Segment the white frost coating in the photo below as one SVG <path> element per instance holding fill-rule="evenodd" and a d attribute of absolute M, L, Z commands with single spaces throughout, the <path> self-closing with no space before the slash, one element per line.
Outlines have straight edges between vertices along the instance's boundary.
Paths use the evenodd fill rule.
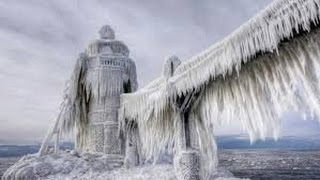
<path fill-rule="evenodd" d="M 309 31 L 312 24 L 318 24 L 320 13 L 320 0 L 276 0 L 265 9 L 224 39 L 206 50 L 181 64 L 175 72 L 174 76 L 171 80 L 175 85 L 177 90 L 177 94 L 183 93 L 195 87 L 198 87 L 210 81 L 210 79 L 220 76 L 220 75 L 225 76 L 232 73 L 234 70 L 238 72 L 241 67 L 241 63 L 245 63 L 253 59 L 256 54 L 260 52 L 277 52 L 278 46 L 281 41 L 287 38 L 293 37 L 294 33 L 299 33 L 302 31 Z"/>
<path fill-rule="evenodd" d="M 72 97 L 70 105 L 74 106 L 70 108 L 65 117 L 67 132 L 69 127 L 74 127 L 74 123 L 78 133 L 77 138 L 78 148 L 84 148 L 90 146 L 92 146 L 88 144 L 98 140 L 96 139 L 91 139 L 90 143 L 87 138 L 96 138 L 97 137 L 89 137 L 93 135 L 88 135 L 88 123 L 97 123 L 93 121 L 101 121 L 100 116 L 103 116 L 107 113 L 112 114 L 117 113 L 117 97 L 125 91 L 124 84 L 127 84 L 130 92 L 137 90 L 136 71 L 134 62 L 128 58 L 128 49 L 121 49 L 126 46 L 117 41 L 100 40 L 100 42 L 96 42 L 88 47 L 92 49 L 87 51 L 86 56 L 79 59 L 71 81 L 72 87 L 70 93 Z M 109 53 L 107 52 L 95 52 L 94 45 L 110 47 L 112 50 L 112 54 L 106 54 L 105 58 L 103 53 Z M 117 120 L 116 115 L 112 115 L 113 119 L 108 119 L 107 123 L 111 123 L 115 122 L 117 126 Z M 107 136 L 113 134 L 105 134 L 108 132 L 102 132 L 102 136 Z M 102 114 L 96 118 L 93 117 L 98 113 Z M 111 149 L 114 147 L 110 147 L 108 151 L 118 151 Z M 107 125 L 103 128 L 113 128 Z M 96 59 L 95 55 L 99 55 L 99 59 Z M 91 119 L 90 112 L 92 112 L 93 116 Z M 109 108 L 116 108 L 115 110 L 109 109 Z M 117 132 L 117 127 L 114 132 Z M 101 110 L 105 112 L 100 113 Z M 98 145 L 96 145 L 99 147 L 104 148 Z M 121 55 L 117 55 L 118 52 Z M 90 133 L 95 134 L 96 132 Z"/>
<path fill-rule="evenodd" d="M 46 135 L 43 141 L 39 150 L 38 155 L 41 156 L 46 154 L 48 150 L 48 146 L 50 141 L 54 135 L 56 135 L 55 148 L 55 152 L 56 154 L 59 150 L 59 144 L 61 133 L 61 132 L 63 129 L 64 128 L 69 128 L 70 124 L 63 124 L 66 122 L 61 120 L 65 114 L 69 109 L 70 105 L 70 97 L 68 93 L 66 92 L 69 90 L 69 86 L 67 83 L 66 89 L 64 93 L 65 95 L 62 102 L 60 106 L 59 113 Z M 72 132 L 67 132 L 70 133 Z"/>
<path fill-rule="evenodd" d="M 117 114 L 120 98 L 120 94 L 124 92 L 133 92 L 138 88 L 135 63 L 129 57 L 129 49 L 120 41 L 115 40 L 114 33 L 110 26 L 105 25 L 100 31 L 101 39 L 95 41 L 87 48 L 85 53 L 81 53 L 77 60 L 71 77 L 68 84 L 60 111 L 54 127 L 55 131 L 50 131 L 42 146 L 46 147 L 49 140 L 52 136 L 52 133 L 59 129 L 59 134 L 67 134 L 76 133 L 76 150 L 102 151 L 118 153 L 119 149 L 114 147 L 110 144 L 114 139 L 118 139 L 116 132 L 118 131 Z M 96 126 L 100 129 L 95 129 Z M 99 136 L 98 138 L 92 136 Z"/>
<path fill-rule="evenodd" d="M 194 90 L 202 89 L 203 93 L 199 105 L 192 112 L 198 124 L 197 128 L 203 128 L 198 131 L 201 154 L 205 156 L 213 152 L 214 145 L 207 145 L 213 141 L 211 133 L 220 123 L 232 123 L 239 120 L 243 127 L 249 134 L 252 142 L 259 138 L 264 139 L 270 129 L 275 139 L 279 136 L 280 118 L 283 112 L 290 108 L 298 109 L 301 104 L 307 105 L 309 113 L 320 117 L 320 103 L 318 81 L 315 70 L 319 66 L 320 54 L 320 29 L 315 27 L 311 30 L 311 25 L 318 26 L 320 0 L 277 0 L 266 9 L 225 39 L 199 55 L 181 64 L 176 70 L 171 78 L 160 77 L 144 88 L 135 93 L 122 95 L 121 114 L 121 119 L 135 119 L 138 124 L 144 153 L 149 158 L 156 157 L 167 149 L 173 149 L 173 142 L 176 138 L 175 127 L 172 105 L 177 96 L 184 95 Z M 285 39 L 292 40 L 280 44 Z"/>
<path fill-rule="evenodd" d="M 222 123 L 231 123 L 236 120 L 240 121 L 244 129 L 248 131 L 252 142 L 257 138 L 264 139 L 268 130 L 273 130 L 273 135 L 276 139 L 279 135 L 280 121 L 281 115 L 289 108 L 293 108 L 298 111 L 301 104 L 306 105 L 310 111 L 319 117 L 320 104 L 318 84 L 318 80 L 315 74 L 315 69 L 319 68 L 320 52 L 319 53 L 320 43 L 320 30 L 318 29 L 306 36 L 304 35 L 280 46 L 278 54 L 274 54 L 260 56 L 255 60 L 243 66 L 238 75 L 234 73 L 224 79 L 220 78 L 216 79 L 214 83 L 208 84 L 203 99 L 198 107 L 200 118 L 206 119 L 207 126 L 212 125 L 215 127 Z M 303 89 L 297 89 L 301 83 Z"/>
<path fill-rule="evenodd" d="M 122 101 L 128 106 L 142 108 L 126 108 L 127 114 L 133 117 L 144 112 L 145 98 L 151 96 L 160 96 L 168 101 L 166 97 L 174 97 L 181 94 L 204 85 L 214 79 L 220 76 L 225 76 L 235 70 L 240 71 L 241 63 L 249 61 L 259 52 L 274 52 L 277 48 L 281 40 L 292 37 L 294 33 L 303 30 L 310 30 L 311 23 L 318 23 L 320 9 L 319 8 L 320 0 L 300 1 L 302 0 L 277 0 L 259 14 L 222 41 L 214 45 L 199 55 L 186 61 L 179 66 L 170 80 L 170 84 L 173 84 L 175 90 L 168 95 L 164 83 L 163 76 L 157 79 L 146 87 L 133 94 L 124 95 Z"/>
<path fill-rule="evenodd" d="M 231 123 L 235 121 L 240 121 L 244 129 L 248 131 L 252 142 L 257 138 L 264 138 L 269 128 L 273 131 L 275 139 L 278 137 L 281 115 L 289 106 L 298 109 L 300 104 L 307 105 L 309 110 L 319 116 L 320 105 L 318 84 L 316 75 L 314 71 L 319 66 L 320 54 L 320 30 L 318 29 L 306 35 L 304 35 L 280 46 L 277 54 L 268 54 L 260 56 L 253 61 L 244 65 L 240 71 L 224 78 L 220 77 L 207 85 L 199 105 L 194 112 L 201 125 L 203 124 L 203 128 L 210 128 L 215 127 L 222 123 Z M 143 143 L 147 145 L 146 153 L 150 156 L 157 154 L 165 148 L 167 144 L 172 144 L 174 133 L 174 121 L 171 117 L 173 112 L 168 95 L 167 86 L 158 86 L 157 88 L 143 89 L 133 94 L 123 95 L 123 102 L 122 111 L 127 118 L 131 117 L 136 118 L 139 126 Z M 303 89 L 296 89 L 301 84 Z M 206 133 L 211 130 L 205 130 Z"/>

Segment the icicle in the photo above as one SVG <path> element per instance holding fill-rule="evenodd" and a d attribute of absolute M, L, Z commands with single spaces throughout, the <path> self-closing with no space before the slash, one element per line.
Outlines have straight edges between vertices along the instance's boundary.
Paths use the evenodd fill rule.
<path fill-rule="evenodd" d="M 297 96 L 301 90 L 297 87 L 302 85 L 306 92 L 300 95 L 304 103 L 307 103 L 308 107 L 315 108 L 318 112 L 320 108 L 317 104 L 319 92 L 317 83 L 318 80 L 312 67 L 319 64 L 320 55 L 319 51 L 320 47 L 319 40 L 320 29 L 315 29 L 306 36 L 297 37 L 278 47 L 278 52 L 264 54 L 250 60 L 238 70 L 224 77 L 220 76 L 205 84 L 205 91 L 195 115 L 198 129 L 200 147 L 203 154 L 214 151 L 214 145 L 209 148 L 205 145 L 213 141 L 210 127 L 216 127 L 222 123 L 233 123 L 238 120 L 248 133 L 252 142 L 259 138 L 263 139 L 271 133 L 276 140 L 279 135 L 282 114 L 291 107 L 300 107 L 301 101 Z M 149 158 L 156 157 L 164 151 L 166 147 L 172 147 L 172 141 L 176 135 L 174 131 L 175 121 L 172 117 L 174 113 L 169 102 L 176 96 L 186 93 L 186 90 L 179 91 L 176 87 L 181 83 L 177 83 L 170 78 L 167 81 L 163 76 L 154 81 L 146 87 L 135 93 L 123 95 L 122 98 L 123 117 L 131 118 L 135 118 L 139 126 L 139 130 L 142 140 L 143 153 Z M 194 75 L 189 77 L 191 83 L 196 82 L 200 75 L 194 70 Z M 219 64 L 213 62 L 209 62 L 210 66 L 215 66 Z M 169 82 L 173 88 L 167 88 L 166 82 Z M 287 26 L 280 31 L 287 33 Z M 176 93 L 173 98 L 171 94 Z M 254 42 L 251 46 L 258 43 Z M 248 49 L 244 51 L 252 51 Z"/>

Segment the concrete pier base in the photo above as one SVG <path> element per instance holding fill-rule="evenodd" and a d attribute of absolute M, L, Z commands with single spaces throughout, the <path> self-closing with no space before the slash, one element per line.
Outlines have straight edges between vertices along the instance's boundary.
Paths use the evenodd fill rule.
<path fill-rule="evenodd" d="M 126 155 L 124 161 L 124 166 L 127 168 L 131 168 L 139 165 L 139 156 L 138 158 L 136 147 L 132 146 L 130 146 L 126 148 Z"/>
<path fill-rule="evenodd" d="M 176 175 L 178 179 L 179 180 L 200 180 L 200 156 L 198 151 L 190 149 L 191 150 L 186 150 L 179 152 L 178 153 L 175 157 L 174 160 L 174 167 Z"/>

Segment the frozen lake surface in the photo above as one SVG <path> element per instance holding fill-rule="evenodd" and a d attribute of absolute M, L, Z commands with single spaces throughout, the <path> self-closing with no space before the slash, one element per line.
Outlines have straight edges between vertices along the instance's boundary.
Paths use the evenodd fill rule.
<path fill-rule="evenodd" d="M 285 180 L 293 179 L 294 180 L 306 179 L 310 180 L 315 179 L 320 179 L 320 151 L 305 151 L 283 150 L 258 150 L 220 150 L 219 157 L 220 165 L 231 171 L 236 177 L 247 178 L 254 180 L 264 180 L 269 179 L 274 180 L 278 179 Z M 0 158 L 0 176 L 2 176 L 3 172 L 11 165 L 16 162 L 20 158 L 14 157 L 8 158 Z"/>

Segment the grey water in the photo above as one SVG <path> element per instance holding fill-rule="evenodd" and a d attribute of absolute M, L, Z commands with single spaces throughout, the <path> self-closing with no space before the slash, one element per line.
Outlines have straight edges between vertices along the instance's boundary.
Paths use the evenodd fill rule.
<path fill-rule="evenodd" d="M 320 179 L 320 150 L 314 150 L 310 151 L 306 150 L 287 150 L 279 149 L 281 150 L 259 149 L 245 149 L 238 150 L 232 149 L 234 150 L 224 150 L 220 151 L 219 156 L 219 165 L 224 167 L 233 173 L 235 177 L 244 178 L 249 178 L 253 180 L 313 180 Z"/>

